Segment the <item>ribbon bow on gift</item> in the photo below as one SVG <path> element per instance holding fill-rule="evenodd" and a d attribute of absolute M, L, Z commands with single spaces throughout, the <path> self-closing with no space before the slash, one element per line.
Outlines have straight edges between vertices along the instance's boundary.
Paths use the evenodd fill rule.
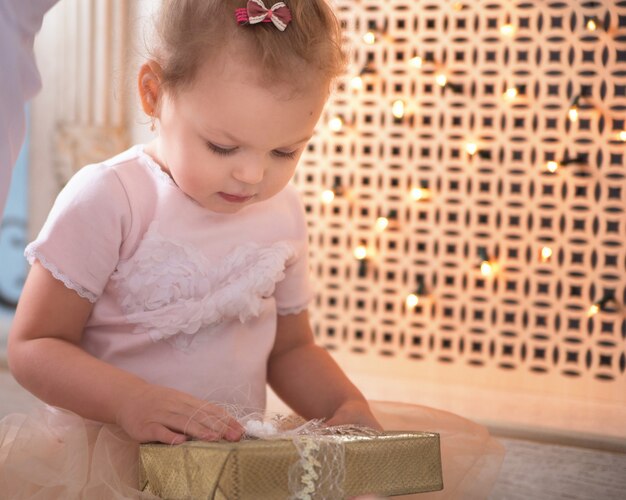
<path fill-rule="evenodd" d="M 284 2 L 277 2 L 268 9 L 265 5 L 262 0 L 248 0 L 247 7 L 245 8 L 236 9 L 235 13 L 238 24 L 255 24 L 263 22 L 272 22 L 280 31 L 284 31 L 291 20 L 291 12 Z"/>

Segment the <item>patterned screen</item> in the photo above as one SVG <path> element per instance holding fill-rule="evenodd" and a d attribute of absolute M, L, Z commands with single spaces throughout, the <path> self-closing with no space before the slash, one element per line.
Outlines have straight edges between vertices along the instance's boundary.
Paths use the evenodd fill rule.
<path fill-rule="evenodd" d="M 398 0 L 335 0 L 351 54 L 347 75 L 340 80 L 294 179 L 304 195 L 310 231 L 311 263 L 319 292 L 311 312 L 319 343 L 339 354 L 359 359 L 374 374 L 384 358 L 416 375 L 490 386 L 496 379 L 521 390 L 584 395 L 626 402 L 626 246 L 626 1 Z"/>

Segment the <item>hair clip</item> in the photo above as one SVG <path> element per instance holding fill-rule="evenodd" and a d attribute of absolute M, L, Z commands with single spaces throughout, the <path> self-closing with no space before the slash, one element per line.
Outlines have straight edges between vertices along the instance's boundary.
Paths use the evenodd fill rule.
<path fill-rule="evenodd" d="M 239 8 L 235 10 L 235 17 L 239 25 L 248 24 L 255 24 L 263 22 L 272 22 L 280 31 L 284 31 L 291 20 L 291 12 L 284 2 L 277 2 L 268 9 L 264 4 L 262 0 L 248 0 L 246 8 Z"/>

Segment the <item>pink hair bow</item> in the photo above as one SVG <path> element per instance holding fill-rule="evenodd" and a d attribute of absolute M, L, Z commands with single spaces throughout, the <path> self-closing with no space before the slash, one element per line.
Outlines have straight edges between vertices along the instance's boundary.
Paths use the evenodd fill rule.
<path fill-rule="evenodd" d="M 284 31 L 291 20 L 291 12 L 284 2 L 277 2 L 268 9 L 265 5 L 262 0 L 248 0 L 247 7 L 236 9 L 235 13 L 238 24 L 255 24 L 263 22 L 272 22 L 280 31 Z"/>

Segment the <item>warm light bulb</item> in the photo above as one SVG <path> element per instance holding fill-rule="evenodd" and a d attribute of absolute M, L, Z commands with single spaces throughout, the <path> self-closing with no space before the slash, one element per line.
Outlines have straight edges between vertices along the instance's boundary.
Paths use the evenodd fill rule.
<path fill-rule="evenodd" d="M 548 161 L 546 164 L 546 170 L 547 170 L 552 173 L 556 172 L 559 166 L 559 164 L 555 161 Z"/>
<path fill-rule="evenodd" d="M 421 57 L 419 56 L 415 56 L 409 60 L 409 64 L 413 67 L 418 69 L 422 67 L 423 61 Z"/>
<path fill-rule="evenodd" d="M 457 11 L 461 11 L 463 8 L 463 3 L 461 2 L 455 2 L 453 5 L 453 9 Z"/>
<path fill-rule="evenodd" d="M 354 76 L 350 81 L 350 88 L 354 90 L 361 90 L 365 87 L 364 86 L 363 80 L 361 76 Z"/>
<path fill-rule="evenodd" d="M 626 142 L 626 130 L 623 130 L 619 132 L 618 135 L 619 140 Z"/>
<path fill-rule="evenodd" d="M 418 201 L 423 200 L 430 198 L 430 192 L 428 189 L 424 188 L 416 188 L 418 187 L 411 189 L 411 196 L 414 200 Z"/>
<path fill-rule="evenodd" d="M 500 29 L 501 34 L 505 36 L 510 36 L 514 35 L 516 31 L 516 27 L 512 24 L 508 23 L 501 26 Z"/>
<path fill-rule="evenodd" d="M 445 87 L 447 83 L 447 77 L 445 74 L 441 73 L 439 73 L 438 75 L 437 73 L 435 80 L 438 86 Z"/>
<path fill-rule="evenodd" d="M 385 230 L 389 225 L 389 219 L 385 217 L 379 217 L 376 221 L 376 229 L 381 232 Z"/>
<path fill-rule="evenodd" d="M 519 92 L 517 88 L 515 87 L 510 87 L 509 89 L 508 87 L 504 94 L 504 98 L 510 101 L 515 99 L 518 96 Z"/>
<path fill-rule="evenodd" d="M 471 143 L 467 143 L 465 147 L 466 151 L 468 154 L 473 156 L 477 152 L 478 148 L 478 147 L 476 143 L 469 142 Z"/>
<path fill-rule="evenodd" d="M 568 116 L 570 120 L 570 121 L 575 122 L 578 120 L 578 108 L 575 106 L 571 106 L 568 112 Z"/>
<path fill-rule="evenodd" d="M 589 31 L 594 31 L 598 28 L 596 19 L 592 18 L 587 21 L 586 26 Z"/>
<path fill-rule="evenodd" d="M 335 116 L 329 120 L 328 125 L 329 129 L 334 132 L 338 132 L 342 130 L 344 123 L 341 117 L 337 116 Z"/>
<path fill-rule="evenodd" d="M 594 304 L 588 309 L 587 316 L 590 317 L 591 317 L 598 313 L 600 311 L 600 307 L 598 304 Z"/>
<path fill-rule="evenodd" d="M 541 262 L 545 262 L 549 261 L 553 254 L 553 252 L 551 248 L 547 247 L 543 247 L 541 251 Z"/>
<path fill-rule="evenodd" d="M 321 199 L 323 203 L 327 204 L 331 204 L 335 197 L 335 193 L 331 190 L 324 190 L 321 195 Z"/>
<path fill-rule="evenodd" d="M 363 40 L 366 44 L 371 45 L 375 43 L 376 41 L 376 36 L 374 32 L 373 31 L 369 31 L 363 35 Z"/>
<path fill-rule="evenodd" d="M 491 262 L 485 260 L 481 263 L 480 267 L 480 271 L 483 276 L 488 277 L 492 275 L 494 270 Z"/>
<path fill-rule="evenodd" d="M 407 308 L 411 309 L 415 307 L 419 304 L 419 296 L 414 293 L 412 293 L 406 296 L 406 304 Z"/>
<path fill-rule="evenodd" d="M 394 117 L 399 119 L 404 117 L 405 111 L 405 104 L 403 100 L 397 99 L 399 100 L 395 100 L 392 104 L 392 113 Z"/>
<path fill-rule="evenodd" d="M 355 258 L 358 260 L 364 260 L 367 256 L 367 250 L 365 246 L 361 245 L 360 245 L 355 248 L 353 253 Z"/>

